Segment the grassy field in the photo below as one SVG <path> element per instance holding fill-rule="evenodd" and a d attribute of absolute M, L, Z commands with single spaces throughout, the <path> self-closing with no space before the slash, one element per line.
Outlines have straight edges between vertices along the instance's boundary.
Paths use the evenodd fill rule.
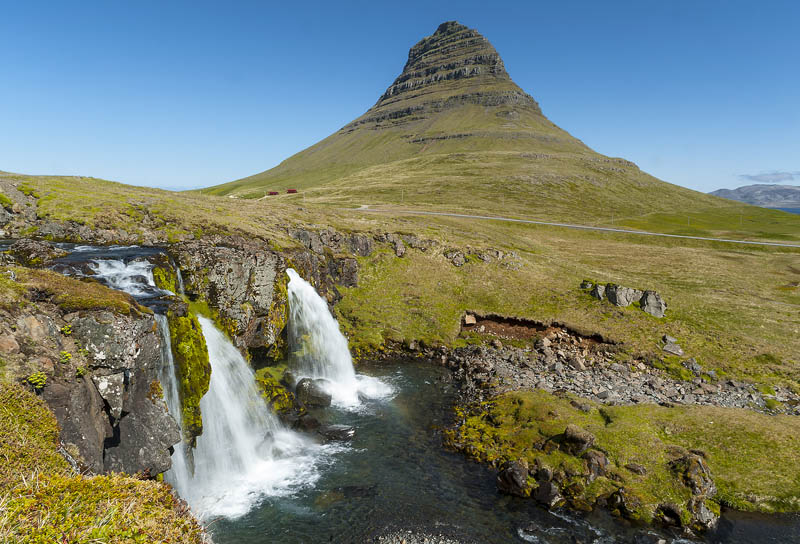
<path fill-rule="evenodd" d="M 119 543 L 128 542 L 173 542 L 198 543 L 205 542 L 202 528 L 186 507 L 174 498 L 166 485 L 155 481 L 146 481 L 118 474 L 86 477 L 73 473 L 64 458 L 58 452 L 58 426 L 53 415 L 39 398 L 17 385 L 0 383 L 0 453 L 4 460 L 0 469 L 0 541 L 8 543 L 91 542 Z"/>
<path fill-rule="evenodd" d="M 410 232 L 427 232 L 477 248 L 493 247 L 519 253 L 522 266 L 515 271 L 501 262 L 468 261 L 463 268 L 455 268 L 440 255 L 409 250 L 401 260 L 386 252 L 362 259 L 359 287 L 342 290 L 345 296 L 336 308 L 346 328 L 357 342 L 376 346 L 383 338 L 401 341 L 417 339 L 448 344 L 454 342 L 462 313 L 468 310 L 500 313 L 545 321 L 558 320 L 624 342 L 631 354 L 660 353 L 659 340 L 664 333 L 677 337 L 689 356 L 695 356 L 706 368 L 749 380 L 800 384 L 800 287 L 800 250 L 741 247 L 730 244 L 642 237 L 493 222 L 480 223 L 480 230 L 465 219 L 407 217 L 401 227 Z M 659 320 L 633 307 L 620 308 L 595 300 L 577 288 L 584 278 L 659 291 L 669 304 L 667 317 Z"/>
<path fill-rule="evenodd" d="M 556 437 L 570 424 L 575 424 L 596 436 L 595 447 L 605 452 L 611 464 L 609 471 L 614 477 L 600 477 L 591 485 L 579 490 L 589 505 L 600 496 L 623 486 L 642 502 L 635 518 L 651 520 L 658 505 L 668 501 L 683 506 L 691 496 L 670 467 L 670 461 L 692 449 L 701 450 L 706 458 L 718 491 L 715 502 L 742 510 L 777 511 L 797 511 L 800 507 L 800 485 L 795 470 L 800 449 L 800 419 L 790 416 L 768 416 L 747 410 L 692 406 L 669 408 L 651 405 L 627 406 L 605 406 L 589 403 L 591 410 L 587 414 L 571 405 L 569 398 L 560 398 L 541 391 L 507 393 L 486 404 L 478 415 L 467 415 L 465 423 L 452 438 L 473 458 L 496 465 L 523 458 L 533 467 L 537 463 L 568 474 L 581 474 L 586 470 L 582 461 L 558 451 L 547 453 L 531 446 L 536 443 Z M 641 475 L 625 469 L 631 462 L 645 468 L 647 474 Z"/>
<path fill-rule="evenodd" d="M 147 229 L 160 232 L 165 241 L 221 233 L 255 236 L 277 249 L 294 245 L 280 225 L 293 223 L 328 225 L 344 231 L 412 233 L 441 242 L 440 247 L 494 248 L 517 252 L 522 265 L 517 269 L 473 259 L 460 269 L 452 266 L 436 251 L 425 253 L 411 249 L 401 260 L 384 253 L 361 259 L 360 287 L 347 289 L 337 311 L 355 343 L 363 347 L 376 346 L 388 339 L 452 342 L 458 330 L 459 317 L 464 310 L 485 310 L 542 320 L 557 319 L 603 333 L 626 343 L 632 353 L 658 351 L 657 340 L 666 332 L 678 338 L 688 353 L 708 367 L 753 380 L 790 383 L 800 381 L 798 355 L 800 348 L 800 250 L 572 230 L 562 228 L 443 217 L 363 213 L 297 194 L 258 201 L 144 189 L 91 179 L 18 176 L 9 179 L 38 196 L 37 213 L 44 218 L 75 221 L 98 228 L 121 228 L 133 233 Z M 695 215 L 695 229 L 685 233 L 740 236 L 753 239 L 790 239 L 800 237 L 800 216 L 736 204 Z M 670 305 L 666 319 L 657 320 L 633 308 L 621 309 L 593 300 L 577 289 L 582 278 L 659 291 Z M 656 230 L 671 216 L 653 213 L 635 226 Z"/>

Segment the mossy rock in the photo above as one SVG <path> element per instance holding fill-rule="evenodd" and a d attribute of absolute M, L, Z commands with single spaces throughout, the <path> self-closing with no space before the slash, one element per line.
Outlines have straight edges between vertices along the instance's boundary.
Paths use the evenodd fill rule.
<path fill-rule="evenodd" d="M 10 212 L 13 207 L 13 201 L 7 196 L 4 193 L 0 192 L 0 205 L 4 208 Z"/>
<path fill-rule="evenodd" d="M 275 284 L 273 299 L 267 318 L 268 324 L 275 334 L 275 340 L 273 344 L 268 346 L 267 357 L 275 362 L 285 360 L 288 354 L 288 342 L 285 332 L 289 319 L 288 284 L 288 276 L 284 273 L 278 275 Z"/>
<path fill-rule="evenodd" d="M 603 406 L 584 400 L 595 409 L 585 414 L 569 402 L 576 399 L 558 397 L 543 391 L 521 391 L 502 394 L 487 402 L 457 410 L 455 419 L 464 423 L 444 434 L 448 444 L 475 459 L 496 466 L 510 460 L 523 459 L 531 466 L 543 466 L 581 480 L 581 494 L 574 485 L 570 497 L 572 504 L 592 504 L 608 498 L 620 487 L 625 487 L 625 500 L 615 508 L 627 518 L 648 523 L 658 518 L 658 508 L 665 504 L 674 505 L 681 523 L 688 524 L 692 517 L 688 508 L 694 491 L 707 498 L 703 504 L 714 514 L 721 503 L 738 509 L 768 512 L 791 512 L 800 510 L 800 482 L 796 477 L 800 421 L 795 417 L 783 415 L 766 415 L 749 410 L 701 406 L 664 407 L 655 405 Z M 609 462 L 606 474 L 585 485 L 589 475 L 585 459 L 574 457 L 556 446 L 548 447 L 572 423 L 592 433 L 596 438 L 593 448 L 603 451 Z M 708 481 L 700 485 L 683 477 L 683 470 L 676 471 L 675 460 L 687 455 L 690 450 L 703 451 L 708 467 Z M 634 462 L 645 470 L 634 472 L 627 468 Z M 711 475 L 719 492 L 712 492 Z"/>
<path fill-rule="evenodd" d="M 284 363 L 281 365 L 264 367 L 256 372 L 256 381 L 262 392 L 262 395 L 273 410 L 277 413 L 285 413 L 291 410 L 294 405 L 294 394 L 285 387 L 281 380 L 287 367 Z"/>
<path fill-rule="evenodd" d="M 152 271 L 155 285 L 161 289 L 167 290 L 177 295 L 179 291 L 177 275 L 175 271 L 171 266 L 165 265 L 156 265 Z"/>
<path fill-rule="evenodd" d="M 173 357 L 177 372 L 179 396 L 181 402 L 184 431 L 184 439 L 192 445 L 198 435 L 202 434 L 202 416 L 200 406 L 200 401 L 209 388 L 211 372 L 211 368 L 207 346 L 200 324 L 196 316 L 191 311 L 182 316 L 171 310 L 167 315 L 169 325 Z"/>

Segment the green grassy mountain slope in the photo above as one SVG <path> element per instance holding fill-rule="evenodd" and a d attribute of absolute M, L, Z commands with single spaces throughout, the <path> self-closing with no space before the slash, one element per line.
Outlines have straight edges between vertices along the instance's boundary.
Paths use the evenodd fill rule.
<path fill-rule="evenodd" d="M 650 214 L 667 214 L 658 221 L 687 221 L 684 212 L 704 213 L 742 206 L 661 181 L 639 170 L 632 162 L 600 155 L 545 118 L 537 102 L 512 81 L 495 49 L 479 32 L 449 21 L 411 48 L 404 70 L 369 111 L 324 140 L 291 157 L 271 170 L 204 190 L 207 194 L 256 199 L 271 190 L 299 188 L 306 198 L 335 205 L 400 204 L 417 207 L 502 213 L 506 215 L 588 222 L 634 219 Z M 680 220 L 669 216 L 679 212 Z"/>

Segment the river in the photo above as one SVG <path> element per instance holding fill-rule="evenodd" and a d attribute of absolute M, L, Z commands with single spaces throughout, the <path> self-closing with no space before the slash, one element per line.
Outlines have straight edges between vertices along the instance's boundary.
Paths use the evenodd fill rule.
<path fill-rule="evenodd" d="M 440 431 L 448 423 L 456 393 L 448 370 L 427 361 L 398 359 L 391 362 L 365 363 L 357 368 L 360 381 L 387 384 L 391 393 L 367 397 L 360 395 L 358 403 L 345 402 L 314 410 L 313 415 L 323 423 L 351 425 L 357 429 L 351 443 L 310 446 L 303 452 L 319 450 L 310 463 L 308 455 L 297 455 L 298 465 L 291 470 L 292 485 L 274 485 L 275 493 L 255 484 L 244 508 L 204 517 L 216 544 L 364 542 L 393 530 L 402 529 L 449 536 L 466 543 L 495 543 L 524 542 L 548 544 L 585 543 L 656 543 L 660 537 L 675 544 L 689 541 L 650 529 L 632 527 L 600 511 L 585 515 L 562 511 L 548 512 L 531 501 L 497 493 L 493 471 L 443 448 Z M 146 267 L 133 259 L 161 251 L 153 248 L 99 248 L 63 245 L 72 253 L 55 267 L 65 273 L 82 269 L 78 264 L 92 259 L 105 272 L 99 279 L 114 288 L 127 290 L 157 311 L 163 308 Z M 800 542 L 800 517 L 795 515 L 773 516 L 725 512 L 717 530 L 701 539 L 709 543 L 743 544 Z M 255 480 L 270 479 L 275 474 L 246 474 Z M 262 469 L 270 472 L 275 465 L 266 463 Z M 113 260 L 127 265 L 114 265 Z"/>

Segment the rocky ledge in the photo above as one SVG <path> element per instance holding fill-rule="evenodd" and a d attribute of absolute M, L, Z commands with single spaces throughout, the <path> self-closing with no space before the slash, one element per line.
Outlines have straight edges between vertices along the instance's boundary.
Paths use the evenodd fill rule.
<path fill-rule="evenodd" d="M 171 467 L 170 455 L 172 446 L 180 442 L 180 432 L 174 420 L 167 412 L 158 378 L 160 362 L 160 340 L 153 316 L 123 293 L 113 291 L 93 282 L 88 283 L 68 278 L 47 270 L 31 270 L 18 267 L 4 267 L 0 272 L 0 285 L 5 291 L 5 303 L 0 310 L 0 353 L 4 378 L 27 385 L 43 398 L 58 420 L 63 449 L 77 464 L 79 469 L 90 473 L 121 472 L 155 476 Z"/>

